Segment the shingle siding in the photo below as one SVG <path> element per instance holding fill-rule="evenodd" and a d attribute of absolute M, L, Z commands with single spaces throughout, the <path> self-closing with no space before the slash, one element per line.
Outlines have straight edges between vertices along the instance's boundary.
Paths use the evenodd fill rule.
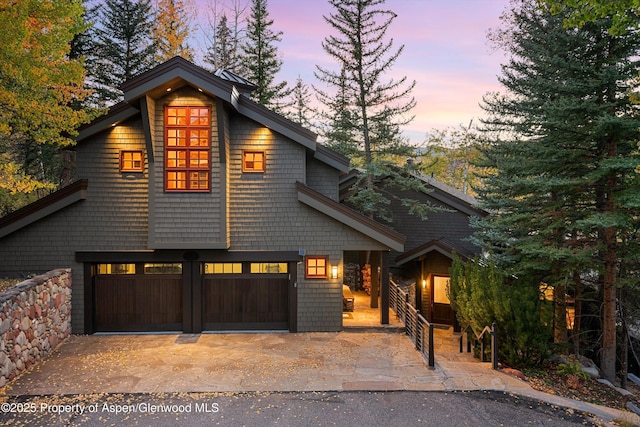
<path fill-rule="evenodd" d="M 306 185 L 316 191 L 336 201 L 339 199 L 339 177 L 336 170 L 325 164 L 314 159 L 310 159 L 307 163 Z"/>
<path fill-rule="evenodd" d="M 214 100 L 191 88 L 184 88 L 166 95 L 155 102 L 154 127 L 150 130 L 153 134 L 153 146 L 155 162 L 151 166 L 152 191 L 149 202 L 149 211 L 152 219 L 149 232 L 149 249 L 165 248 L 191 249 L 198 248 L 226 248 L 228 244 L 226 237 L 226 219 L 220 212 L 224 212 L 227 192 L 221 175 L 224 171 L 220 160 L 216 110 Z M 169 105 L 178 106 L 211 106 L 211 112 L 211 191 L 204 193 L 176 193 L 164 191 L 164 107 Z"/>

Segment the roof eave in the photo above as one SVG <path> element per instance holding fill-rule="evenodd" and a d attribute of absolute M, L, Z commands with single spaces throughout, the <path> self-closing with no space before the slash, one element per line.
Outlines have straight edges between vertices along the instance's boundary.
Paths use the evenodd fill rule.
<path fill-rule="evenodd" d="M 298 193 L 298 200 L 303 203 L 336 220 L 373 239 L 392 250 L 400 252 L 404 250 L 405 237 L 401 234 L 367 217 L 352 209 L 329 198 L 313 190 L 300 182 L 296 182 L 296 186 Z"/>

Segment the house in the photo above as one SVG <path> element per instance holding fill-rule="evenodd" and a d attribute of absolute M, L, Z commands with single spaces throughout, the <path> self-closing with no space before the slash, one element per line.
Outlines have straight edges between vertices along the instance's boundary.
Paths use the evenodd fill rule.
<path fill-rule="evenodd" d="M 487 212 L 479 208 L 475 198 L 437 180 L 423 175 L 417 175 L 429 192 L 391 188 L 383 178 L 376 184 L 386 191 L 391 192 L 401 198 L 416 200 L 433 205 L 437 210 L 428 214 L 428 218 L 423 220 L 409 213 L 409 209 L 397 199 L 390 197 L 390 209 L 393 221 L 386 223 L 383 219 L 378 219 L 406 237 L 404 250 L 399 251 L 393 250 L 390 255 L 390 270 L 395 276 L 415 283 L 415 301 L 411 302 L 429 322 L 457 326 L 457 322 L 448 297 L 449 271 L 455 253 L 465 260 L 481 250 L 469 240 L 472 233 L 471 218 L 487 216 Z M 346 200 L 359 172 L 353 170 L 341 178 L 340 188 L 341 200 Z"/>
<path fill-rule="evenodd" d="M 211 73 L 183 59 L 174 58 L 123 84 L 124 101 L 112 107 L 108 113 L 81 129 L 76 146 L 76 182 L 0 220 L 0 276 L 14 277 L 69 266 L 72 271 L 72 326 L 74 333 L 162 331 L 192 332 L 240 330 L 337 331 L 342 330 L 342 291 L 344 255 L 347 251 L 365 251 L 380 255 L 403 251 L 405 236 L 339 203 L 339 178 L 349 170 L 349 160 L 316 142 L 316 135 L 247 98 L 254 86 L 230 72 Z M 383 299 L 382 322 L 388 321 L 388 308 Z"/>

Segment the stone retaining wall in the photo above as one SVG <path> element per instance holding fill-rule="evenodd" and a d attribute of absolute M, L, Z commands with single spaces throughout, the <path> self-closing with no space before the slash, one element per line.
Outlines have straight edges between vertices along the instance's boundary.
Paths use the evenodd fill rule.
<path fill-rule="evenodd" d="M 25 370 L 51 353 L 71 332 L 71 269 L 57 269 L 22 282 L 0 294 L 0 388 Z"/>

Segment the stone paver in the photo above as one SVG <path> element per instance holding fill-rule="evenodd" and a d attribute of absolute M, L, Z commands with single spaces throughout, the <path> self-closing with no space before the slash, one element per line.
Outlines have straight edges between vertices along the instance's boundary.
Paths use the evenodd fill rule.
<path fill-rule="evenodd" d="M 399 332 L 282 333 L 177 335 L 109 335 L 71 336 L 50 358 L 24 374 L 2 391 L 9 395 L 57 395 L 107 393 L 165 393 L 198 392 L 379 391 L 404 390 L 411 391 L 496 390 L 525 396 L 590 413 L 606 421 L 624 417 L 640 424 L 640 420 L 612 409 L 534 391 L 527 383 L 492 369 L 490 363 L 481 363 L 468 354 L 458 352 L 456 337 L 449 331 L 436 330 L 436 368 L 430 370 L 421 354 L 415 350 L 409 338 Z"/>

